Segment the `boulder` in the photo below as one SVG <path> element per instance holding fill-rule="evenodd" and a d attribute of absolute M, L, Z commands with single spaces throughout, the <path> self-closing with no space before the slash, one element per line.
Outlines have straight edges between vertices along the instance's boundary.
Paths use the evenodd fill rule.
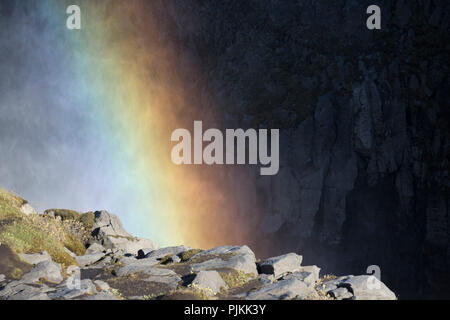
<path fill-rule="evenodd" d="M 93 243 L 87 248 L 86 253 L 87 254 L 99 253 L 100 252 L 105 253 L 106 251 L 105 247 L 97 243 Z"/>
<path fill-rule="evenodd" d="M 228 287 L 220 275 L 217 271 L 200 271 L 195 277 L 190 286 L 194 288 L 203 290 L 206 294 L 211 295 L 216 295 L 222 288 L 227 289 Z"/>
<path fill-rule="evenodd" d="M 366 275 L 362 275 L 360 276 L 346 276 L 336 279 L 324 282 L 320 289 L 335 298 L 340 299 L 346 299 L 350 298 L 354 300 L 397 300 L 396 295 L 383 283 L 374 276 Z"/>
<path fill-rule="evenodd" d="M 132 237 L 124 228 L 120 220 L 117 216 L 106 211 L 95 211 L 95 217 L 94 221 L 93 230 L 94 235 L 106 236 L 113 235 L 111 236 Z"/>
<path fill-rule="evenodd" d="M 159 259 L 165 257 L 169 255 L 174 256 L 172 255 L 177 255 L 181 253 L 190 249 L 189 247 L 183 246 L 174 246 L 170 247 L 167 247 L 154 250 L 151 251 L 146 254 L 145 253 L 145 258 L 152 258 Z"/>
<path fill-rule="evenodd" d="M 122 259 L 119 261 L 126 261 L 125 265 L 114 272 L 118 276 L 126 276 L 134 273 L 141 272 L 147 273 L 147 269 L 149 273 L 150 272 L 154 270 L 154 266 L 159 263 L 158 261 L 151 259 L 141 259 L 139 260 L 135 259 L 131 261 L 127 259 Z"/>
<path fill-rule="evenodd" d="M 308 296 L 311 292 L 311 291 L 304 282 L 294 278 L 289 279 L 277 281 L 273 283 L 263 287 L 261 289 L 248 293 L 246 297 L 247 300 L 290 300 L 296 298 L 303 298 Z"/>
<path fill-rule="evenodd" d="M 155 250 L 158 246 L 151 241 L 151 240 L 143 238 L 131 237 L 127 237 L 127 238 L 119 236 L 105 236 L 103 241 L 103 245 L 107 248 L 116 249 L 129 254 L 137 255 L 138 251 L 144 248 L 153 247 Z"/>
<path fill-rule="evenodd" d="M 59 283 L 63 281 L 63 277 L 61 273 L 61 266 L 55 262 L 49 261 L 43 261 L 36 264 L 31 271 L 27 273 L 22 277 L 21 281 L 25 283 L 33 283 L 39 281 L 40 279 L 44 279 L 50 282 L 55 283 Z"/>
<path fill-rule="evenodd" d="M 0 293 L 0 298 L 7 300 L 50 300 L 45 290 L 42 288 L 29 285 L 15 281 L 7 285 Z"/>
<path fill-rule="evenodd" d="M 101 280 L 96 280 L 92 282 L 95 284 L 95 285 L 98 291 L 106 291 L 110 289 L 110 288 L 109 284 Z"/>
<path fill-rule="evenodd" d="M 0 274 L 0 282 L 1 284 L 4 280 L 5 282 L 6 277 L 4 276 L 6 275 Z"/>
<path fill-rule="evenodd" d="M 232 269 L 237 271 L 241 271 L 245 273 L 256 277 L 258 274 L 256 266 L 256 261 L 254 253 L 246 246 L 234 247 L 236 246 L 222 246 L 224 247 L 219 247 L 209 250 L 201 252 L 192 257 L 191 259 L 207 256 L 212 258 L 200 263 L 195 263 L 190 266 L 192 271 L 195 273 L 205 270 Z"/>
<path fill-rule="evenodd" d="M 121 222 L 117 216 L 106 211 L 97 211 L 95 214 L 92 236 L 98 241 L 107 249 L 115 249 L 123 251 L 124 253 L 137 254 L 139 250 L 146 248 L 157 249 L 157 245 L 148 239 L 133 237 L 125 230 Z"/>
<path fill-rule="evenodd" d="M 92 264 L 98 261 L 104 257 L 106 255 L 102 252 L 98 252 L 96 253 L 88 254 L 81 256 L 79 256 L 75 257 L 75 259 L 81 268 Z"/>
<path fill-rule="evenodd" d="M 368 275 L 362 275 L 349 278 L 345 280 L 341 283 L 339 287 L 343 286 L 352 292 L 355 300 L 396 300 L 396 295 L 383 283 L 374 276 Z"/>
<path fill-rule="evenodd" d="M 283 279 L 286 279 L 295 278 L 299 280 L 304 282 L 308 287 L 313 287 L 319 279 L 320 272 L 320 268 L 316 266 L 307 266 L 305 267 L 301 267 L 299 271 L 283 276 Z"/>
<path fill-rule="evenodd" d="M 28 215 L 33 214 L 37 214 L 37 213 L 33 207 L 28 203 L 24 203 L 20 208 L 20 210 L 23 214 Z"/>
<path fill-rule="evenodd" d="M 39 263 L 39 262 L 48 261 L 52 261 L 51 256 L 45 251 L 43 251 L 39 253 L 29 254 L 19 254 L 19 257 L 24 261 L 30 264 L 35 265 Z"/>
<path fill-rule="evenodd" d="M 267 259 L 259 264 L 260 273 L 267 274 L 273 274 L 275 278 L 279 278 L 284 275 L 288 273 L 292 273 L 300 271 L 302 259 L 302 256 L 293 253 L 283 255 Z"/>

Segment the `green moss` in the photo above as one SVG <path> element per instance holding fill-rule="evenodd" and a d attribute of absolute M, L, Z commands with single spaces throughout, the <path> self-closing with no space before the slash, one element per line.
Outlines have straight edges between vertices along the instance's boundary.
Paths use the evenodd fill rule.
<path fill-rule="evenodd" d="M 181 262 L 185 262 L 187 261 L 195 255 L 203 251 L 204 250 L 198 249 L 191 249 L 186 251 L 185 251 L 178 255 L 180 256 Z"/>
<path fill-rule="evenodd" d="M 169 254 L 160 259 L 160 264 L 164 264 L 162 265 L 172 262 L 172 258 L 170 258 L 174 255 Z"/>
<path fill-rule="evenodd" d="M 84 255 L 86 253 L 86 249 L 84 245 L 74 236 L 70 234 L 68 234 L 64 242 L 64 246 L 72 252 L 79 256 L 82 255 Z"/>
<path fill-rule="evenodd" d="M 63 209 L 48 209 L 43 212 L 46 214 L 54 213 L 55 217 L 60 217 L 62 221 L 70 219 L 74 220 L 78 220 L 81 218 L 81 214 L 78 212 L 73 210 Z"/>
<path fill-rule="evenodd" d="M 80 216 L 79 220 L 85 227 L 88 230 L 92 229 L 95 221 L 95 216 L 93 212 L 92 211 L 84 213 Z"/>
<path fill-rule="evenodd" d="M 236 270 L 232 269 L 228 270 L 219 272 L 220 275 L 224 281 L 228 286 L 231 289 L 243 286 L 244 285 L 249 282 L 249 280 L 254 277 L 253 276 L 252 274 L 248 274 L 240 270 Z"/>
<path fill-rule="evenodd" d="M 11 277 L 14 279 L 20 279 L 22 277 L 23 273 L 23 271 L 22 270 L 18 268 L 14 268 L 14 269 L 11 274 Z"/>

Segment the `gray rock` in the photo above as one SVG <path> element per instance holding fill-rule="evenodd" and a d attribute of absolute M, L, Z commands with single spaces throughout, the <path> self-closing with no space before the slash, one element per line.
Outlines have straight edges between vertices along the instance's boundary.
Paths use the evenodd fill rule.
<path fill-rule="evenodd" d="M 260 272 L 264 274 L 273 274 L 276 279 L 288 273 L 296 272 L 300 270 L 302 260 L 302 256 L 298 255 L 294 253 L 287 254 L 271 258 L 264 261 L 259 264 Z"/>
<path fill-rule="evenodd" d="M 130 254 L 137 255 L 138 251 L 143 248 L 147 248 L 152 247 L 156 249 L 158 246 L 152 241 L 148 239 L 143 238 L 131 237 L 126 238 L 118 236 L 105 236 L 104 240 L 104 244 L 106 248 L 112 248 L 117 249 Z"/>
<path fill-rule="evenodd" d="M 181 279 L 174 271 L 167 269 L 155 267 L 152 259 L 142 259 L 135 262 L 136 263 L 129 264 L 117 270 L 115 273 L 117 276 L 122 277 L 133 274 L 138 273 L 145 275 L 145 279 L 142 281 L 162 283 L 168 285 L 172 289 L 176 288 Z"/>
<path fill-rule="evenodd" d="M 209 295 L 216 295 L 222 288 L 227 289 L 228 287 L 220 275 L 217 271 L 200 271 L 196 276 L 190 285 L 194 288 L 198 288 L 202 290 Z"/>
<path fill-rule="evenodd" d="M 95 284 L 95 285 L 98 291 L 106 291 L 110 289 L 110 288 L 109 284 L 101 280 L 96 280 L 92 282 Z"/>
<path fill-rule="evenodd" d="M 94 234 L 98 234 L 102 236 L 106 236 L 111 235 L 111 236 L 132 237 L 124 228 L 120 220 L 117 216 L 106 211 L 96 211 L 95 216 L 94 224 L 93 226 Z"/>
<path fill-rule="evenodd" d="M 115 271 L 116 276 L 126 276 L 134 273 L 141 272 L 147 273 L 147 271 L 150 272 L 154 270 L 154 266 L 160 262 L 158 261 L 153 259 L 145 258 L 147 259 L 142 259 L 138 260 L 134 259 L 134 261 L 128 261 L 128 263 L 124 266 Z"/>
<path fill-rule="evenodd" d="M 151 251 L 146 254 L 145 253 L 145 258 L 153 258 L 157 259 L 165 257 L 169 255 L 177 255 L 181 253 L 190 249 L 189 247 L 183 246 L 174 246 L 170 247 L 167 247 L 154 250 Z"/>
<path fill-rule="evenodd" d="M 174 255 L 170 258 L 173 263 L 178 263 L 182 260 L 181 259 L 178 255 Z"/>
<path fill-rule="evenodd" d="M 1 284 L 4 280 L 5 282 L 6 277 L 4 276 L 6 275 L 0 274 L 0 282 Z"/>
<path fill-rule="evenodd" d="M 149 282 L 153 282 L 165 284 L 171 289 L 175 289 L 178 285 L 181 279 L 174 271 L 167 269 L 155 267 L 152 265 L 147 265 L 141 262 L 143 260 L 138 260 L 140 263 L 133 264 L 123 267 L 116 271 L 116 275 L 120 277 L 126 276 L 132 274 L 138 273 L 145 276 L 143 281 Z"/>
<path fill-rule="evenodd" d="M 51 291 L 52 289 L 45 285 L 26 284 L 20 281 L 12 281 L 5 286 L 0 292 L 0 300 L 44 300 L 48 300 L 47 292 Z"/>
<path fill-rule="evenodd" d="M 305 282 L 305 285 L 306 283 L 308 287 L 313 287 L 319 279 L 320 274 L 320 270 L 321 269 L 316 266 L 304 266 L 306 267 L 301 267 L 299 271 L 293 273 L 283 277 L 283 279 L 286 279 L 295 278 L 301 281 Z"/>
<path fill-rule="evenodd" d="M 246 298 L 248 300 L 285 300 L 297 298 L 301 297 L 305 297 L 312 292 L 311 291 L 304 282 L 301 281 L 294 278 L 289 279 L 277 281 L 262 288 L 258 290 L 249 293 Z"/>
<path fill-rule="evenodd" d="M 246 245 L 242 246 L 231 246 L 227 245 L 229 246 L 221 246 L 213 248 L 208 250 L 202 251 L 192 257 L 193 258 L 208 255 L 218 255 L 231 254 L 236 255 L 245 254 L 254 256 L 254 254 L 252 250 L 247 246 Z"/>
<path fill-rule="evenodd" d="M 343 287 L 340 287 L 335 289 L 327 292 L 332 297 L 338 300 L 342 300 L 349 299 L 353 298 L 353 294 Z"/>
<path fill-rule="evenodd" d="M 149 282 L 153 282 L 157 283 L 164 284 L 168 287 L 169 290 L 173 290 L 177 288 L 179 283 L 182 279 L 174 272 L 172 270 L 172 272 L 159 275 L 151 275 L 148 277 L 144 279 L 144 281 Z M 166 270 L 169 271 L 171 270 Z"/>
<path fill-rule="evenodd" d="M 92 264 L 98 261 L 104 257 L 106 255 L 102 252 L 98 252 L 96 253 L 86 254 L 82 256 L 79 256 L 75 257 L 75 261 L 76 260 L 80 267 L 84 267 Z"/>
<path fill-rule="evenodd" d="M 61 273 L 61 266 L 55 262 L 49 261 L 44 261 L 37 263 L 31 271 L 27 273 L 22 277 L 21 281 L 25 283 L 31 283 L 41 280 L 39 279 L 44 279 L 50 282 L 55 283 L 59 283 L 63 281 L 63 277 Z"/>
<path fill-rule="evenodd" d="M 319 280 L 320 276 L 320 272 L 321 268 L 320 268 L 315 265 L 310 265 L 312 266 L 301 266 L 299 272 L 307 272 L 312 274 L 315 280 L 315 281 Z"/>
<path fill-rule="evenodd" d="M 106 251 L 105 247 L 97 243 L 92 243 L 88 248 L 87 247 L 86 254 L 100 253 L 105 253 Z"/>
<path fill-rule="evenodd" d="M 260 274 L 258 277 L 258 279 L 261 283 L 265 285 L 273 283 L 275 280 L 274 276 L 272 275 L 264 274 Z"/>
<path fill-rule="evenodd" d="M 343 288 L 352 294 L 352 299 L 359 300 L 395 300 L 396 298 L 395 294 L 380 281 L 375 276 L 363 275 L 361 276 L 346 276 L 324 282 L 319 289 L 335 297 L 343 299 L 343 297 L 348 298 L 344 290 L 336 290 L 342 288 Z"/>
<path fill-rule="evenodd" d="M 257 276 L 256 260 L 253 252 L 246 246 L 224 246 L 222 247 L 218 247 L 210 250 L 204 251 L 191 258 L 205 256 L 205 255 L 216 256 L 218 258 L 213 258 L 204 262 L 191 265 L 191 270 L 196 273 L 203 270 L 215 270 L 225 268 L 237 270 L 255 276 Z"/>
<path fill-rule="evenodd" d="M 339 287 L 344 287 L 353 293 L 354 299 L 359 300 L 397 300 L 396 295 L 383 283 L 374 276 L 364 275 L 349 278 L 345 280 L 340 283 Z"/>
<path fill-rule="evenodd" d="M 51 256 L 45 251 L 44 251 L 40 253 L 30 254 L 19 254 L 19 257 L 24 261 L 30 264 L 35 265 L 43 261 L 52 261 Z"/>
<path fill-rule="evenodd" d="M 72 265 L 68 267 L 67 267 L 66 271 L 67 275 L 70 275 L 75 274 L 80 272 L 80 268 L 77 266 Z"/>
<path fill-rule="evenodd" d="M 118 217 L 105 211 L 96 211 L 92 234 L 97 240 L 102 242 L 103 246 L 107 249 L 117 249 L 126 253 L 137 254 L 138 251 L 143 248 L 148 248 L 157 249 L 158 246 L 150 240 L 141 238 L 132 237 L 124 228 Z"/>
<path fill-rule="evenodd" d="M 21 284 L 15 287 L 15 293 L 7 297 L 7 300 L 50 300 L 50 299 L 47 294 L 48 293 L 43 292 L 40 288 L 31 286 L 29 285 Z"/>
<path fill-rule="evenodd" d="M 82 300 L 121 300 L 112 294 L 105 292 L 101 292 L 96 294 L 88 296 L 82 298 Z"/>
<path fill-rule="evenodd" d="M 49 293 L 48 296 L 52 299 L 73 299 L 85 295 L 92 295 L 97 293 L 96 288 L 93 282 L 89 279 L 84 279 L 77 283 L 72 283 L 66 282 L 62 285 L 58 287 L 58 289 L 54 292 Z"/>

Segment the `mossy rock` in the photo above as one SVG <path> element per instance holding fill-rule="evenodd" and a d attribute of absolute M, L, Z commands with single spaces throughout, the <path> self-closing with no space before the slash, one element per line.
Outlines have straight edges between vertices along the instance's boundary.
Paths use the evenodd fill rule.
<path fill-rule="evenodd" d="M 84 226 L 87 230 L 91 230 L 92 229 L 95 222 L 95 216 L 94 212 L 90 211 L 85 213 L 80 216 L 79 220 Z"/>
<path fill-rule="evenodd" d="M 227 285 L 231 289 L 237 288 L 242 286 L 249 282 L 252 278 L 254 278 L 253 274 L 248 274 L 240 270 L 228 269 L 222 269 L 224 270 L 219 270 L 219 273 L 222 278 Z"/>
<path fill-rule="evenodd" d="M 203 251 L 204 250 L 198 249 L 191 249 L 186 251 L 185 251 L 179 254 L 178 256 L 180 257 L 182 263 L 187 261 L 197 254 Z"/>
<path fill-rule="evenodd" d="M 43 212 L 46 214 L 51 214 L 53 213 L 55 217 L 60 217 L 62 221 L 70 219 L 75 220 L 79 220 L 81 216 L 82 215 L 78 212 L 73 210 L 63 209 L 48 209 Z"/>
<path fill-rule="evenodd" d="M 0 247 L 0 274 L 4 274 L 7 279 L 20 279 L 23 274 L 31 270 L 32 266 L 30 264 L 23 262 L 7 245 L 3 244 Z"/>

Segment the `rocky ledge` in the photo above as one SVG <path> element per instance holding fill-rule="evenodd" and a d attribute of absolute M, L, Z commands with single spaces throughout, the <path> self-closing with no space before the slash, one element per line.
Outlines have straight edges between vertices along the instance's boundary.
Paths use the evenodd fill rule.
<path fill-rule="evenodd" d="M 295 253 L 289 253 L 261 261 L 256 259 L 255 255 L 248 246 L 222 246 L 207 250 L 194 249 L 184 246 L 178 246 L 159 248 L 150 240 L 133 237 L 125 231 L 118 217 L 105 211 L 94 212 L 94 219 L 86 245 L 87 249 L 83 255 L 77 255 L 66 248 L 66 252 L 74 258 L 75 264 L 68 266 L 56 263 L 46 251 L 29 254 L 21 253 L 17 255 L 5 244 L 0 245 L 1 264 L 22 264 L 22 270 L 27 270 L 20 276 L 0 275 L 0 299 L 16 300 L 21 299 L 54 299 L 58 300 L 73 299 L 93 300 L 118 299 L 246 299 L 250 300 L 271 299 L 321 299 L 325 300 L 364 299 L 396 299 L 395 294 L 376 278 L 368 275 L 338 277 L 330 275 L 321 276 L 319 266 L 302 266 L 302 256 Z M 48 218 L 58 219 L 54 212 L 46 211 Z"/>

